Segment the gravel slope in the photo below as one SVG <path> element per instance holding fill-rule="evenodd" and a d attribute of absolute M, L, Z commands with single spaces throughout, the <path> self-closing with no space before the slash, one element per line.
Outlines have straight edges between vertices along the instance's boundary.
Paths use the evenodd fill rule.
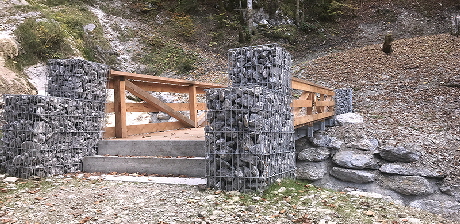
<path fill-rule="evenodd" d="M 377 138 L 383 145 L 415 144 L 420 146 L 420 150 L 424 153 L 421 165 L 428 166 L 441 170 L 448 175 L 444 183 L 451 185 L 460 185 L 460 39 L 447 34 L 441 34 L 432 36 L 398 40 L 393 43 L 393 52 L 390 56 L 381 51 L 381 45 L 373 45 L 329 55 L 297 65 L 294 69 L 295 76 L 333 88 L 341 88 L 348 87 L 354 89 L 354 110 L 365 117 L 365 123 L 357 133 Z M 340 128 L 333 128 L 329 130 L 338 134 L 347 131 Z"/>

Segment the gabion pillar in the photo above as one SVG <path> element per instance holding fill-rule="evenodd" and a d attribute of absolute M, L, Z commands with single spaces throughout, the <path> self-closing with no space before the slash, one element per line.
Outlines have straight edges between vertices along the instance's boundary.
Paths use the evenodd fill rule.
<path fill-rule="evenodd" d="M 351 88 L 344 88 L 340 89 L 336 89 L 334 90 L 335 94 L 336 105 L 335 106 L 335 114 L 338 115 L 348 113 L 352 113 L 353 111 L 352 101 L 353 91 Z"/>
<path fill-rule="evenodd" d="M 209 187 L 226 190 L 251 191 L 262 191 L 277 178 L 293 177 L 295 168 L 295 158 L 293 118 L 291 111 L 291 98 L 290 55 L 277 45 L 258 46 L 235 49 L 229 50 L 229 74 L 233 84 L 228 88 L 207 90 L 208 124 L 206 128 L 207 162 L 207 183 Z"/>
<path fill-rule="evenodd" d="M 4 108 L 3 119 L 5 123 L 2 128 L 3 135 L 0 151 L 0 169 L 11 175 L 23 178 L 31 176 L 46 176 L 81 171 L 81 161 L 83 157 L 96 154 L 97 144 L 102 137 L 103 122 L 105 115 L 105 92 L 107 75 L 109 71 L 107 66 L 81 60 L 71 59 L 67 60 L 53 60 L 49 61 L 50 70 L 48 77 L 49 96 L 31 95 L 4 95 Z"/>

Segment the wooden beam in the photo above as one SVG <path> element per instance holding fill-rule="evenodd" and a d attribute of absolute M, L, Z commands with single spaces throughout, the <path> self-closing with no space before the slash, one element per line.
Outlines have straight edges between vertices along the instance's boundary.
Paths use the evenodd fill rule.
<path fill-rule="evenodd" d="M 316 104 L 316 106 L 334 106 L 335 104 L 335 102 L 333 101 L 317 101 Z"/>
<path fill-rule="evenodd" d="M 185 127 L 183 123 L 179 122 L 165 122 L 161 123 L 153 123 L 137 125 L 133 125 L 127 126 L 127 132 L 128 136 L 131 135 L 142 134 L 170 130 L 174 130 L 178 129 L 183 128 Z M 111 138 L 115 137 L 115 127 L 106 127 L 104 133 L 103 138 Z"/>
<path fill-rule="evenodd" d="M 195 122 L 176 111 L 172 108 L 164 103 L 160 100 L 158 98 L 154 97 L 147 92 L 135 85 L 131 82 L 130 81 L 126 81 L 126 89 L 132 93 L 134 95 L 142 99 L 148 103 L 156 107 L 161 111 L 166 113 L 187 125 L 186 127 L 195 127 Z"/>
<path fill-rule="evenodd" d="M 117 77 L 114 82 L 114 102 L 115 108 L 114 106 L 115 118 L 115 137 L 118 138 L 126 138 L 127 136 L 126 119 L 126 102 L 125 104 L 126 96 L 125 89 L 126 82 L 123 76 Z"/>
<path fill-rule="evenodd" d="M 294 118 L 294 126 L 297 127 L 306 125 L 311 122 L 316 121 L 330 117 L 334 116 L 334 112 L 324 112 L 326 113 L 322 113 L 316 114 L 303 116 L 297 117 Z"/>
<path fill-rule="evenodd" d="M 163 131 L 170 130 L 174 130 L 182 128 L 186 128 L 186 124 L 185 126 L 182 122 L 164 122 L 160 123 L 153 123 L 137 125 L 132 125 L 128 126 L 128 135 L 134 135 L 148 133 Z"/>
<path fill-rule="evenodd" d="M 197 127 L 197 93 L 196 89 L 197 90 L 195 85 L 193 85 L 189 87 L 189 104 L 190 118 L 194 123 L 194 127 Z"/>
<path fill-rule="evenodd" d="M 315 84 L 310 83 L 305 81 L 299 81 L 299 79 L 297 79 L 293 78 L 292 85 L 292 87 L 293 89 L 297 89 L 309 92 L 324 94 L 331 96 L 335 95 L 334 91 L 331 89 L 319 86 Z"/>
<path fill-rule="evenodd" d="M 192 85 L 196 85 L 197 87 L 206 88 L 223 88 L 227 87 L 226 85 L 222 85 L 210 83 L 206 83 L 193 81 L 177 79 L 168 78 L 156 76 L 139 74 L 124 72 L 118 71 L 114 71 L 112 70 L 110 74 L 111 77 L 123 76 L 127 79 L 137 80 L 151 82 L 163 83 L 179 85 L 188 86 Z"/>
<path fill-rule="evenodd" d="M 158 112 L 161 111 L 157 108 L 147 103 L 126 103 L 126 112 Z M 189 103 L 167 103 L 165 104 L 169 106 L 172 108 L 176 111 L 188 111 L 189 109 Z M 114 107 L 114 103 L 106 103 L 106 113 L 110 113 L 115 111 Z M 197 110 L 206 110 L 206 103 L 197 103 Z"/>
<path fill-rule="evenodd" d="M 197 119 L 197 125 L 198 127 L 203 125 L 206 121 L 207 120 L 206 118 L 207 112 L 204 112 L 204 113 L 200 115 Z"/>

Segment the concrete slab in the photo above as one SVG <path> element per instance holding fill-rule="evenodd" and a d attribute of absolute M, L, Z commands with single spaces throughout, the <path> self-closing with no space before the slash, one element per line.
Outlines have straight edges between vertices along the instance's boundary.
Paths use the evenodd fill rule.
<path fill-rule="evenodd" d="M 188 177 L 205 177 L 205 170 L 206 162 L 204 157 L 184 158 L 161 158 L 148 156 L 140 157 L 129 157 L 107 156 L 89 156 L 84 158 L 83 159 L 83 171 L 91 173 L 96 172 L 108 173 L 112 172 L 125 173 L 138 173 L 155 174 L 166 175 L 170 174 L 177 175 L 184 175 Z"/>
<path fill-rule="evenodd" d="M 185 156 L 204 157 L 206 149 L 205 148 L 205 140 L 160 140 L 154 139 L 156 140 L 104 140 L 99 142 L 98 149 L 98 155 L 118 155 L 141 156 L 173 156 L 171 157 Z"/>
<path fill-rule="evenodd" d="M 200 185 L 204 184 L 205 185 L 207 183 L 205 178 L 191 178 L 169 177 L 158 177 L 140 176 L 136 177 L 132 176 L 127 176 L 107 175 L 103 175 L 102 174 L 101 179 L 111 181 L 135 182 L 151 183 L 172 184 L 196 185 Z"/>

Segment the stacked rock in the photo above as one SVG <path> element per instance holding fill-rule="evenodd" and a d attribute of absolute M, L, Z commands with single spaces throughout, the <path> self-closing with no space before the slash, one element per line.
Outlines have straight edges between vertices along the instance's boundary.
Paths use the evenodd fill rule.
<path fill-rule="evenodd" d="M 24 178 L 31 176 L 45 176 L 80 171 L 82 157 L 96 154 L 97 144 L 102 137 L 103 121 L 105 117 L 105 100 L 101 100 L 104 93 L 96 97 L 96 92 L 106 88 L 106 83 L 102 83 L 100 78 L 93 82 L 101 86 L 94 86 L 93 90 L 98 90 L 90 94 L 81 93 L 79 89 L 70 90 L 70 84 L 63 84 L 63 91 L 55 89 L 48 94 L 53 96 L 25 95 L 4 95 L 4 109 L 3 118 L 5 123 L 2 128 L 3 134 L 1 141 L 2 145 L 0 152 L 0 169 L 5 170 L 8 174 Z M 50 77 L 59 77 L 64 75 L 54 75 L 60 73 L 73 77 L 65 80 L 76 79 L 76 83 L 90 83 L 95 71 L 99 74 L 105 74 L 105 79 L 109 69 L 102 65 L 70 59 L 71 60 L 60 60 L 55 63 L 50 61 L 50 67 L 52 67 L 59 63 L 64 70 L 54 70 L 50 68 L 51 72 Z M 70 72 L 62 73 L 62 71 L 68 71 L 83 65 L 88 73 L 78 73 L 79 75 Z M 62 94 L 80 98 L 75 99 L 54 96 Z M 64 80 L 64 78 L 50 78 L 50 80 Z M 88 96 L 94 100 L 83 100 Z M 71 62 L 78 63 L 73 67 Z"/>
<path fill-rule="evenodd" d="M 281 48 L 275 45 L 267 45 L 229 50 L 230 77 L 233 81 L 233 87 L 218 89 L 210 89 L 206 92 L 208 112 L 207 118 L 208 122 L 206 129 L 207 161 L 207 182 L 209 187 L 226 190 L 251 191 L 259 191 L 263 190 L 276 179 L 286 177 L 293 177 L 295 168 L 295 155 L 293 117 L 291 112 L 290 77 L 289 67 L 282 67 L 290 63 L 290 55 Z M 257 84 L 256 74 L 265 79 Z M 251 66 L 262 68 L 248 73 Z M 278 70 L 270 68 L 278 66 Z M 248 65 L 253 60 L 254 64 Z M 240 73 L 232 73 L 236 70 Z M 265 73 L 263 69 L 267 69 Z"/>
<path fill-rule="evenodd" d="M 336 102 L 335 109 L 335 114 L 338 115 L 348 113 L 352 113 L 353 111 L 352 102 L 353 90 L 350 88 L 345 88 L 341 89 L 334 89 Z"/>
<path fill-rule="evenodd" d="M 48 95 L 52 96 L 94 101 L 105 102 L 106 98 L 106 85 L 108 76 L 109 68 L 107 65 L 87 61 L 79 59 L 54 59 L 48 61 L 49 70 L 48 79 Z"/>

